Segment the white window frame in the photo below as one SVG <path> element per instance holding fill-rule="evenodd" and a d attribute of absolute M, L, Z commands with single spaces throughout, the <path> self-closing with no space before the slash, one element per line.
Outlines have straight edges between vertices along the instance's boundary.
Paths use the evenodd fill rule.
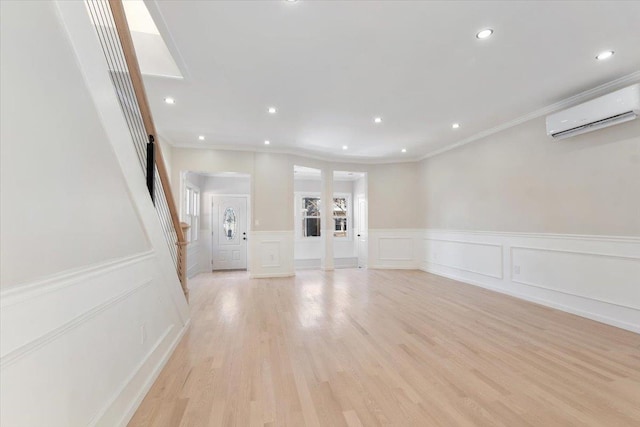
<path fill-rule="evenodd" d="M 331 229 L 334 234 L 334 239 L 343 240 L 351 240 L 353 237 L 353 214 L 352 195 L 349 193 L 334 193 L 331 202 L 331 208 L 332 218 Z M 347 207 L 347 213 L 346 217 L 337 217 L 333 215 L 333 198 L 342 198 L 346 199 Z M 347 218 L 347 236 L 335 236 L 335 218 Z"/>
<path fill-rule="evenodd" d="M 321 193 L 315 192 L 295 192 L 294 210 L 295 230 L 295 236 L 296 240 L 305 241 L 321 240 L 322 236 L 304 236 L 302 228 L 302 221 L 304 217 L 302 214 L 304 198 L 316 198 L 320 199 L 320 211 L 321 233 L 323 228 L 328 229 L 322 226 L 323 220 L 323 211 L 326 205 L 322 202 Z M 330 229 L 333 234 L 335 227 L 333 212 L 333 198 L 345 198 L 347 202 L 347 236 L 334 236 L 334 239 L 341 241 L 353 239 L 353 216 L 352 193 L 334 193 L 330 204 L 331 214 L 331 225 Z"/>
<path fill-rule="evenodd" d="M 183 209 L 182 214 L 182 221 L 189 225 L 185 237 L 188 243 L 194 243 L 198 241 L 198 238 L 200 226 L 201 200 L 200 188 L 185 180 L 184 197 L 182 205 Z"/>
<path fill-rule="evenodd" d="M 296 240 L 310 241 L 317 240 L 321 240 L 322 236 L 322 219 L 323 207 L 321 199 L 320 201 L 320 217 L 321 230 L 320 228 L 321 236 L 304 236 L 302 228 L 302 222 L 305 217 L 302 213 L 303 207 L 303 198 L 315 198 L 322 199 L 320 193 L 308 192 L 296 192 L 294 205 L 295 235 Z"/>

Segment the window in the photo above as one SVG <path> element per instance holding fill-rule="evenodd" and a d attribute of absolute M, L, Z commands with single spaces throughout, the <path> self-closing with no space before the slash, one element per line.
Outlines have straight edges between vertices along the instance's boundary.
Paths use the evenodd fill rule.
<path fill-rule="evenodd" d="M 183 205 L 183 219 L 190 227 L 188 228 L 185 236 L 188 242 L 193 242 L 198 240 L 200 208 L 200 193 L 198 188 L 187 184 L 185 190 L 185 199 Z"/>
<path fill-rule="evenodd" d="M 301 210 L 302 216 L 302 237 L 320 237 L 321 235 L 320 201 L 320 197 L 302 197 L 302 206 Z"/>
<path fill-rule="evenodd" d="M 296 238 L 303 238 L 321 237 L 321 200 L 318 193 L 296 193 L 296 223 L 298 224 L 296 232 Z M 337 238 L 346 238 L 351 237 L 352 218 L 351 209 L 351 194 L 347 193 L 334 193 L 333 202 L 331 207 L 331 211 L 333 224 L 333 235 Z"/>
<path fill-rule="evenodd" d="M 349 215 L 348 197 L 333 197 L 333 210 L 334 232 L 334 237 L 348 237 L 348 227 L 351 223 Z"/>

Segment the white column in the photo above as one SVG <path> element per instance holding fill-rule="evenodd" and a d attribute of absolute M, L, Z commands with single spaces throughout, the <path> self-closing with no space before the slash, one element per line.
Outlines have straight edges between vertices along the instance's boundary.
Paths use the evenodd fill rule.
<path fill-rule="evenodd" d="M 321 261 L 321 266 L 323 270 L 334 270 L 333 231 L 333 170 L 329 168 L 325 168 L 321 172 L 322 184 L 321 196 L 321 233 L 323 245 L 323 253 Z"/>

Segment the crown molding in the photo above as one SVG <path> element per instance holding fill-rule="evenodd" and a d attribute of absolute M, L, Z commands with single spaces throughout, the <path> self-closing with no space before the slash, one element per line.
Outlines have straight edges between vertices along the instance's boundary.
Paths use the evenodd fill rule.
<path fill-rule="evenodd" d="M 177 144 L 165 136 L 159 130 L 159 137 L 170 144 L 174 148 L 205 149 L 282 154 L 304 157 L 320 161 L 369 165 L 403 163 L 413 163 L 418 162 L 479 140 L 529 121 L 562 109 L 568 108 L 582 102 L 634 83 L 640 82 L 640 70 L 632 73 L 582 92 L 491 128 L 484 130 L 464 139 L 428 153 L 419 157 L 399 159 L 382 159 L 359 157 L 350 158 L 328 155 L 298 148 L 275 148 L 247 147 L 225 144 Z"/>
<path fill-rule="evenodd" d="M 214 150 L 235 151 L 261 153 L 278 154 L 297 156 L 321 161 L 338 163 L 371 165 L 384 164 L 413 163 L 421 160 L 416 158 L 400 159 L 382 159 L 359 157 L 347 158 L 336 156 L 326 155 L 302 149 L 290 148 L 268 148 L 222 144 L 213 144 L 207 143 L 197 144 L 193 143 L 185 144 L 176 144 L 168 138 L 159 130 L 159 138 L 168 143 L 173 148 L 186 148 L 191 149 Z"/>
<path fill-rule="evenodd" d="M 416 160 L 420 161 L 462 146 L 516 126 L 531 120 L 575 105 L 606 93 L 640 81 L 640 70 L 580 93 L 517 118 L 494 127 L 477 133 L 467 138 L 434 151 L 428 153 Z"/>

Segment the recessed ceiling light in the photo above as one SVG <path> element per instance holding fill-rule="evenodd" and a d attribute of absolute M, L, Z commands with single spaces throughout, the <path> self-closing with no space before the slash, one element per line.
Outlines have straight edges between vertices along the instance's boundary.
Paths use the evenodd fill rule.
<path fill-rule="evenodd" d="M 165 103 L 170 104 L 175 104 L 175 99 L 171 97 L 167 97 L 164 99 Z"/>
<path fill-rule="evenodd" d="M 380 123 L 382 122 L 382 118 L 380 117 L 376 117 L 375 119 L 374 117 L 374 122 L 376 123 Z"/>
<path fill-rule="evenodd" d="M 460 124 L 458 123 L 454 123 L 453 125 L 452 123 L 452 128 L 454 129 L 458 129 L 460 126 Z"/>
<path fill-rule="evenodd" d="M 406 153 L 407 151 L 406 147 L 405 149 L 404 147 L 401 151 L 402 153 Z"/>
<path fill-rule="evenodd" d="M 296 0 L 286 0 L 286 2 L 288 2 L 292 3 L 298 1 Z"/>
<path fill-rule="evenodd" d="M 348 148 L 348 146 L 344 145 L 342 147 L 343 150 L 347 150 Z"/>
<path fill-rule="evenodd" d="M 596 56 L 596 59 L 600 60 L 604 60 L 609 58 L 614 55 L 615 52 L 611 50 L 607 51 L 602 52 Z"/>
<path fill-rule="evenodd" d="M 201 141 L 204 141 L 205 140 L 205 136 L 201 135 L 197 138 Z"/>
<path fill-rule="evenodd" d="M 476 35 L 476 37 L 479 39 L 485 39 L 489 37 L 493 34 L 494 30 L 492 29 L 486 29 L 479 31 Z"/>
<path fill-rule="evenodd" d="M 277 111 L 278 110 L 274 107 L 270 107 L 269 106 L 268 111 L 271 114 L 275 114 Z"/>
<path fill-rule="evenodd" d="M 269 140 L 265 140 L 264 143 L 265 145 L 269 145 L 270 143 L 270 141 Z"/>

